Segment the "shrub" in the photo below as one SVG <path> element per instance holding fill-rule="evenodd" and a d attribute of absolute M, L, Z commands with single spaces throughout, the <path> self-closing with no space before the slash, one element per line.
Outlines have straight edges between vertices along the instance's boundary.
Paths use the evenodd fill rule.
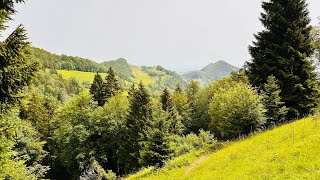
<path fill-rule="evenodd" d="M 214 138 L 212 134 L 211 135 L 209 131 L 206 131 L 200 130 L 199 136 L 193 133 L 183 136 L 175 135 L 171 136 L 171 146 L 174 151 L 174 156 L 178 156 L 189 152 L 194 149 L 198 149 L 203 147 L 206 145 L 208 145 L 213 144 L 217 142 Z"/>
<path fill-rule="evenodd" d="M 212 101 L 209 106 L 209 113 L 211 120 L 209 127 L 211 132 L 213 132 L 216 137 L 222 140 L 227 140 L 236 138 L 243 135 L 246 135 L 253 131 L 257 129 L 264 123 L 266 119 L 264 115 L 265 111 L 263 104 L 261 102 L 261 97 L 257 95 L 254 89 L 246 84 L 242 83 L 237 83 L 232 88 L 226 89 L 221 88 L 214 96 Z"/>

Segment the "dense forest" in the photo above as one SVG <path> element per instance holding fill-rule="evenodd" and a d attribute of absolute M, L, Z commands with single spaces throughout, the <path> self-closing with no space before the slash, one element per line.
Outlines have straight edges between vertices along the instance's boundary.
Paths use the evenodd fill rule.
<path fill-rule="evenodd" d="M 252 58 L 240 69 L 233 67 L 223 69 L 223 71 L 234 71 L 230 76 L 219 79 L 209 73 L 210 65 L 200 71 L 183 76 L 159 66 L 144 66 L 140 68 L 149 76 L 158 78 L 156 83 L 146 86 L 143 81 L 136 82 L 132 68 L 125 59 L 97 63 L 83 58 L 64 55 L 56 55 L 30 45 L 25 28 L 21 26 L 17 27 L 5 40 L 0 43 L 0 179 L 116 179 L 137 171 L 144 167 L 153 166 L 160 168 L 170 159 L 203 147 L 219 148 L 222 143 L 232 140 L 310 115 L 316 111 L 319 101 L 319 80 L 315 64 L 320 61 L 320 24 L 315 27 L 310 26 L 307 5 L 304 0 L 293 0 L 289 2 L 282 0 L 272 0 L 261 4 L 264 10 L 260 20 L 266 29 L 254 35 L 256 41 L 248 48 Z M 15 5 L 25 0 L 8 0 L 0 3 L 0 33 L 7 28 L 6 24 L 16 12 Z M 57 72 L 61 70 L 95 72 L 94 80 L 90 82 L 80 82 L 74 78 L 67 79 Z M 203 82 L 194 80 L 203 75 L 207 79 Z"/>

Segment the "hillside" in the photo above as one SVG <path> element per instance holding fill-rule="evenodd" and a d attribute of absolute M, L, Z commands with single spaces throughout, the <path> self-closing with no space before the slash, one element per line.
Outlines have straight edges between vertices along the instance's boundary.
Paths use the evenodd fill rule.
<path fill-rule="evenodd" d="M 194 80 L 196 80 L 206 85 L 207 84 L 210 82 L 221 79 L 231 74 L 231 72 L 239 70 L 240 69 L 224 61 L 217 61 L 219 62 L 209 64 L 202 69 L 200 70 L 194 71 L 188 72 L 190 73 L 183 74 L 183 79 L 187 81 Z"/>
<path fill-rule="evenodd" d="M 137 179 L 227 179 L 320 179 L 320 169 L 319 165 L 320 161 L 320 123 L 312 118 L 307 118 L 285 125 L 281 126 L 269 131 L 258 134 L 246 139 L 231 143 L 224 148 L 220 150 L 213 152 L 209 150 L 202 150 L 179 157 L 171 161 L 164 167 L 158 170 L 153 170 L 153 168 L 149 168 L 127 178 L 128 180 Z"/>
<path fill-rule="evenodd" d="M 231 65 L 224 61 L 219 61 L 215 63 L 211 63 L 204 67 L 203 69 L 180 75 L 174 71 L 169 70 L 159 65 L 155 66 L 147 66 L 137 67 L 129 64 L 127 60 L 123 58 L 98 63 L 88 59 L 65 55 L 57 55 L 36 47 L 29 48 L 32 52 L 34 60 L 39 62 L 45 69 L 55 69 L 60 70 L 61 74 L 69 78 L 72 76 L 81 82 L 91 80 L 96 72 L 105 73 L 109 67 L 112 67 L 119 78 L 123 81 L 139 83 L 141 80 L 148 85 L 151 90 L 156 90 L 163 89 L 166 87 L 173 89 L 179 84 L 184 87 L 187 82 L 191 80 L 198 80 L 203 86 L 213 81 L 218 80 L 230 75 L 230 73 L 239 69 L 236 67 Z M 74 73 L 70 72 L 65 72 L 64 70 L 75 72 Z M 87 73 L 81 73 L 83 72 L 89 72 Z M 142 75 L 142 77 L 138 76 Z"/>

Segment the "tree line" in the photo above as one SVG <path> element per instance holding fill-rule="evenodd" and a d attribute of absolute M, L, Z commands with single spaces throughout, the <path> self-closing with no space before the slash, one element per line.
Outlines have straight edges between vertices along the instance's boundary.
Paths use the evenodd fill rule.
<path fill-rule="evenodd" d="M 211 83 L 205 87 L 201 87 L 197 81 L 191 81 L 184 87 L 178 86 L 173 90 L 166 88 L 162 89 L 160 95 L 151 95 L 142 82 L 138 84 L 132 84 L 129 90 L 124 90 L 118 82 L 117 73 L 110 67 L 104 80 L 98 72 L 91 84 L 80 84 L 75 79 L 65 80 L 53 69 L 49 72 L 41 70 L 42 64 L 33 56 L 27 39 L 26 32 L 22 26 L 17 27 L 4 41 L 0 42 L 0 179 L 37 179 L 41 178 L 60 179 L 114 179 L 148 166 L 162 167 L 172 158 L 205 146 L 215 147 L 221 142 L 235 139 L 264 129 L 273 127 L 313 113 L 318 104 L 319 94 L 318 76 L 315 71 L 314 60 L 319 61 L 319 28 L 311 28 L 306 2 L 302 0 L 287 1 L 283 0 L 271 0 L 262 4 L 264 11 L 261 15 L 261 20 L 266 29 L 255 35 L 256 41 L 249 48 L 252 59 L 239 71 L 226 78 Z M 24 2 L 23 0 L 13 1 L 8 0 L 0 8 L 0 30 L 7 28 L 4 24 L 15 13 L 14 4 Z"/>

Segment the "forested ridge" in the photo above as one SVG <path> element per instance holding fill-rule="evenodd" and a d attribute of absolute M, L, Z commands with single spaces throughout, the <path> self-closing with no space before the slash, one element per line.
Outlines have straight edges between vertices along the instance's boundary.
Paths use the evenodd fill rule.
<path fill-rule="evenodd" d="M 212 75 L 212 70 L 216 67 L 212 64 L 201 70 L 198 74 L 205 77 L 205 83 L 194 80 L 185 81 L 182 76 L 161 66 L 148 66 L 136 67 L 128 64 L 126 60 L 121 58 L 116 60 L 99 63 L 83 58 L 64 55 L 56 55 L 39 48 L 32 47 L 28 39 L 26 29 L 21 25 L 0 43 L 0 179 L 114 179 L 121 178 L 147 167 L 159 168 L 164 167 L 169 160 L 190 153 L 207 149 L 213 151 L 221 148 L 228 142 L 293 121 L 301 117 L 305 117 L 318 112 L 319 94 L 319 77 L 314 63 L 319 62 L 320 42 L 320 24 L 316 27 L 309 26 L 308 7 L 304 0 L 273 0 L 261 3 L 264 10 L 260 20 L 266 29 L 254 35 L 255 40 L 249 50 L 252 58 L 241 69 L 225 66 L 225 62 L 217 62 L 219 68 L 232 74 L 226 78 L 224 74 Z M 7 0 L 0 3 L 0 33 L 6 29 L 6 24 L 16 12 L 15 5 L 25 0 Z M 68 79 L 58 71 L 77 72 L 81 71 L 94 73 L 93 81 L 79 81 L 74 74 Z"/>

